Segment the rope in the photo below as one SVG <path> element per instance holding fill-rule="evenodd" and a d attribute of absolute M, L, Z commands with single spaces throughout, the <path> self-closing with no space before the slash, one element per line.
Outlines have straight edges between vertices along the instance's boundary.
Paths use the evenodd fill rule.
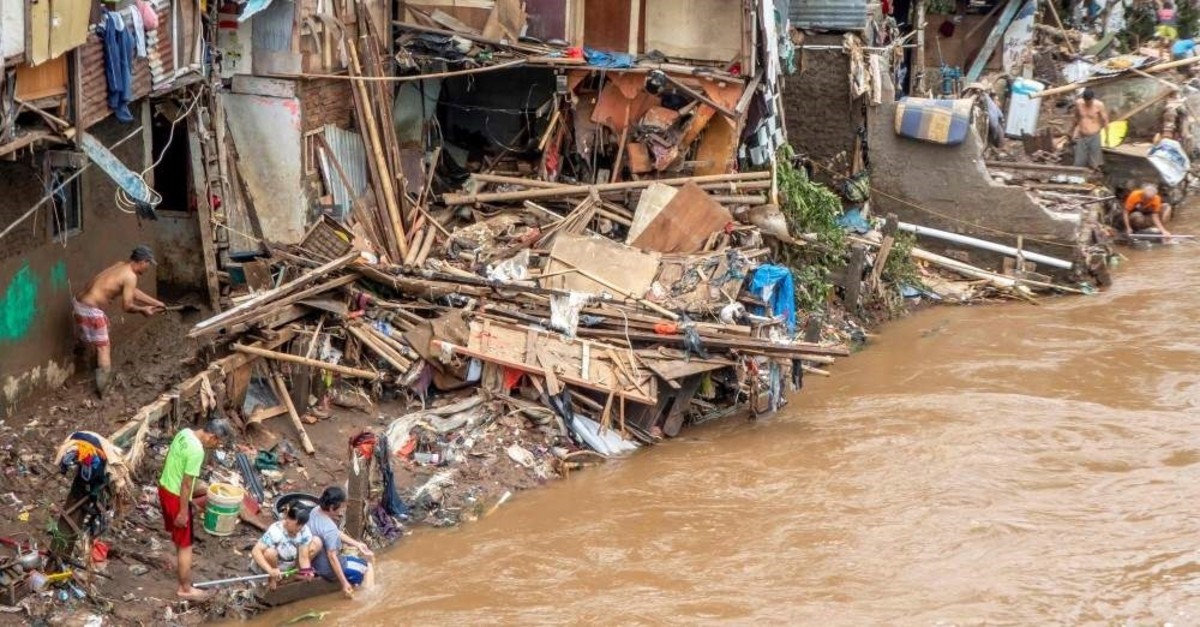
<path fill-rule="evenodd" d="M 934 210 L 884 192 L 873 186 L 869 186 L 871 192 L 920 211 L 951 221 L 996 234 L 1013 238 L 1021 237 L 1025 242 L 1034 242 L 1074 250 L 1075 246 L 1058 242 L 1008 232 L 995 228 L 982 225 Z M 809 161 L 816 167 L 835 177 L 844 178 L 843 175 L 834 170 L 814 161 Z"/>
<path fill-rule="evenodd" d="M 177 124 L 188 117 L 199 103 L 200 98 L 199 94 L 194 94 L 192 102 L 184 112 L 172 121 L 167 141 L 157 159 L 137 176 L 146 187 L 152 196 L 149 203 L 152 207 L 162 203 L 162 197 L 145 180 L 145 175 L 151 172 L 162 162 L 173 141 Z M 126 214 L 136 214 L 139 202 L 131 196 L 119 185 L 114 196 L 114 202 L 117 208 Z"/>

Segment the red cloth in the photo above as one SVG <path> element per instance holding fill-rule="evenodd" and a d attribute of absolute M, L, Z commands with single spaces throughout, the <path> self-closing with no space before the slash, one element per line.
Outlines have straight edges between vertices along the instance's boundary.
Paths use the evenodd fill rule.
<path fill-rule="evenodd" d="M 161 485 L 158 488 L 160 505 L 163 515 L 166 531 L 170 532 L 173 543 L 179 548 L 186 548 L 191 546 L 193 541 L 193 522 L 189 503 L 189 508 L 186 525 L 181 528 L 175 526 L 175 519 L 182 507 L 182 501 L 181 497 L 172 493 Z"/>

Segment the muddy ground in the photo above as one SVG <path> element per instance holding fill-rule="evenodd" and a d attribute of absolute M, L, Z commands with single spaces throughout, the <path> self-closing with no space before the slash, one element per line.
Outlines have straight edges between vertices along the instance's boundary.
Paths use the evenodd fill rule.
<path fill-rule="evenodd" d="M 214 354 L 212 349 L 186 339 L 186 331 L 205 314 L 182 315 L 173 313 L 151 319 L 114 342 L 114 364 L 120 374 L 114 389 L 102 400 L 94 395 L 89 368 L 81 368 L 60 390 L 29 401 L 0 426 L 4 472 L 0 479 L 0 495 L 7 513 L 0 522 L 0 537 L 22 540 L 32 537 L 43 547 L 48 543 L 48 523 L 56 518 L 70 487 L 70 477 L 59 473 L 51 458 L 61 441 L 74 430 L 85 429 L 108 435 L 119 429 L 143 405 L 186 378 L 205 368 Z M 164 529 L 155 487 L 162 460 L 175 428 L 151 431 L 146 458 L 135 478 L 135 504 L 100 539 L 112 548 L 97 570 L 110 578 L 96 577 L 78 586 L 91 592 L 87 598 L 63 597 L 56 591 L 27 596 L 18 611 L 0 613 L 1 624 L 84 624 L 98 616 L 107 624 L 194 624 L 217 616 L 238 616 L 258 609 L 250 595 L 226 590 L 215 602 L 199 606 L 178 601 L 174 594 L 174 549 Z M 556 475 L 540 462 L 536 469 L 519 466 L 504 453 L 509 444 L 520 443 L 541 460 L 549 457 L 550 431 L 519 416 L 505 415 L 481 430 L 463 458 L 451 468 L 419 464 L 409 459 L 392 464 L 397 486 L 405 498 L 437 476 L 438 490 L 414 503 L 413 524 L 450 525 L 476 518 L 498 502 L 506 491 L 530 488 Z M 238 447 L 250 456 L 279 444 L 278 450 L 297 452 L 295 457 L 285 455 L 279 474 L 263 478 L 269 496 L 293 492 L 317 494 L 327 485 L 345 483 L 350 437 L 368 428 L 381 435 L 392 420 L 420 407 L 411 401 L 399 400 L 381 406 L 362 403 L 356 408 L 330 406 L 329 416 L 306 415 L 307 428 L 317 454 L 304 455 L 287 416 L 272 418 L 238 440 Z M 194 582 L 248 575 L 249 551 L 261 532 L 242 522 L 232 536 L 219 538 L 200 531 L 201 517 L 197 516 Z M 206 470 L 227 475 L 236 474 L 231 447 L 209 455 Z M 270 523 L 271 515 L 264 509 L 260 521 Z M 12 553 L 0 546 L 0 556 Z"/>

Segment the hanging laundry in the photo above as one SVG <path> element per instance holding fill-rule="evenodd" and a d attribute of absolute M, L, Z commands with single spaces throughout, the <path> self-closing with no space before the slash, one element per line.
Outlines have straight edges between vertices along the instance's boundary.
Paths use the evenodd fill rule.
<path fill-rule="evenodd" d="M 135 120 L 128 106 L 133 98 L 133 87 L 132 64 L 134 43 L 132 34 L 118 12 L 106 11 L 100 27 L 104 50 L 105 75 L 108 91 L 108 104 L 118 121 L 128 123 Z"/>
<path fill-rule="evenodd" d="M 146 28 L 143 19 L 143 13 L 136 7 L 129 11 L 130 21 L 134 37 L 135 43 L 136 54 L 138 58 L 147 58 L 146 33 Z"/>

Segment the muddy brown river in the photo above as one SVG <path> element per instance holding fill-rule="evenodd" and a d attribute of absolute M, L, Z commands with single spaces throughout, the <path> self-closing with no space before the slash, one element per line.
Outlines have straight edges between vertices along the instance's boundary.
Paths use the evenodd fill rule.
<path fill-rule="evenodd" d="M 1131 252 L 1110 292 L 1090 297 L 1047 299 L 1041 307 L 1023 304 L 933 309 L 885 327 L 868 351 L 839 362 L 831 379 L 808 378 L 808 387 L 782 414 L 757 422 L 731 421 L 695 428 L 666 445 L 518 496 L 481 521 L 450 531 L 420 531 L 382 558 L 382 586 L 351 602 L 333 596 L 287 607 L 261 619 L 273 626 L 309 610 L 330 611 L 322 624 L 686 624 L 891 625 L 1200 624 L 1200 326 L 1194 323 L 1200 302 L 1200 242 Z"/>

